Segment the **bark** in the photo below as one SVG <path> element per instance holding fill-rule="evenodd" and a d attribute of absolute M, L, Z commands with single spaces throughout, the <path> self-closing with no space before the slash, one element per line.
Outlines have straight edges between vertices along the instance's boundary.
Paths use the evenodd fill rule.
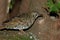
<path fill-rule="evenodd" d="M 15 2 L 14 6 L 12 10 L 9 14 L 9 19 L 11 19 L 13 17 L 17 16 L 19 13 L 19 9 L 20 1 L 19 0 L 15 0 Z"/>
<path fill-rule="evenodd" d="M 22 0 L 20 7 L 19 13 L 21 14 L 24 13 L 28 13 L 30 6 L 29 8 L 30 2 L 32 0 Z"/>
<path fill-rule="evenodd" d="M 27 13 L 29 10 L 29 6 L 30 0 L 23 0 L 19 1 L 21 0 L 16 0 L 16 2 L 12 11 L 9 15 L 10 15 L 10 18 L 14 17 L 23 13 Z"/>
<path fill-rule="evenodd" d="M 5 21 L 7 18 L 7 10 L 6 12 L 7 8 L 7 0 L 0 0 L 0 24 L 2 24 L 4 20 Z"/>

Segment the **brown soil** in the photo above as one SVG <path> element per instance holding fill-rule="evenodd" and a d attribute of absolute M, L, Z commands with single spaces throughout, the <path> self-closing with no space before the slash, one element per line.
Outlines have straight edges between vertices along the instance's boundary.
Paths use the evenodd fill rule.
<path fill-rule="evenodd" d="M 49 14 L 46 12 L 46 10 L 44 10 L 42 7 L 46 7 L 45 4 L 47 1 L 46 0 L 39 0 L 37 1 L 37 0 L 33 0 L 33 6 L 38 8 L 37 9 L 38 9 L 39 13 L 45 14 L 43 15 L 44 16 L 43 19 L 40 18 L 36 20 L 35 24 L 32 27 L 30 30 L 28 30 L 28 32 L 31 32 L 37 36 L 37 38 L 39 38 L 39 40 L 60 40 L 60 32 L 59 32 L 60 30 L 59 31 L 57 30 L 60 26 L 59 24 L 60 24 L 60 22 L 57 20 L 54 21 L 54 20 L 51 19 L 46 14 Z M 45 20 L 41 22 L 41 20 Z M 34 10 L 37 10 L 34 8 Z M 39 19 L 41 19 L 40 21 Z M 54 25 L 55 25 L 55 26 Z M 59 26 L 58 25 L 59 25 Z"/>
<path fill-rule="evenodd" d="M 52 20 L 52 19 L 50 19 L 50 17 L 47 16 L 48 13 L 44 10 L 43 7 L 46 7 L 45 4 L 47 2 L 47 0 L 32 0 L 32 5 L 33 5 L 33 7 L 31 7 L 31 10 L 35 10 L 35 11 L 38 11 L 40 14 L 45 14 L 43 15 L 44 17 L 42 19 L 40 18 L 38 18 L 32 27 L 33 27 L 25 32 L 31 32 L 37 36 L 37 38 L 39 38 L 39 40 L 60 40 L 60 20 Z M 26 0 L 27 3 L 25 3 L 25 0 L 23 0 L 24 2 L 22 3 L 22 5 L 21 5 L 21 14 L 22 12 L 25 13 L 26 12 L 27 14 L 28 8 L 29 8 L 29 3 L 28 2 L 30 1 L 27 2 L 27 0 Z M 10 32 L 13 33 L 12 35 L 16 33 Z M 26 8 L 26 10 L 24 10 Z M 32 8 L 34 8 L 32 9 Z M 28 4 L 27 3 L 28 3 Z M 27 4 L 27 5 L 26 4 Z M 15 6 L 16 6 L 16 5 Z M 35 8 L 34 7 L 35 7 Z M 37 9 L 36 9 L 37 8 Z M 16 10 L 15 10 L 16 11 Z M 23 11 L 24 11 L 24 12 Z M 15 13 L 15 12 L 14 12 Z M 11 14 L 12 15 L 12 14 Z"/>

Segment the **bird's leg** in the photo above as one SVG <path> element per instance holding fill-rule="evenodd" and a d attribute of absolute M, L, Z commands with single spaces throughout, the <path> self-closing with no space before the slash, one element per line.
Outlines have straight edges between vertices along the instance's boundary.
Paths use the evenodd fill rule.
<path fill-rule="evenodd" d="M 21 33 L 25 33 L 22 29 L 21 32 Z"/>
<path fill-rule="evenodd" d="M 19 34 L 22 35 L 26 33 L 22 30 L 19 30 Z"/>

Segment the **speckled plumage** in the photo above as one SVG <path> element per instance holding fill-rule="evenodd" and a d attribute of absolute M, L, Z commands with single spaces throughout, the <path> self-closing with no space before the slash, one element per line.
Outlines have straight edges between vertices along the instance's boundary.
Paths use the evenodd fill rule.
<path fill-rule="evenodd" d="M 29 15 L 28 13 L 22 14 L 18 17 L 13 18 L 13 19 L 3 25 L 5 25 L 5 28 L 10 29 L 19 29 L 20 30 L 29 28 L 33 23 L 35 20 L 39 15 L 37 12 L 31 12 Z"/>

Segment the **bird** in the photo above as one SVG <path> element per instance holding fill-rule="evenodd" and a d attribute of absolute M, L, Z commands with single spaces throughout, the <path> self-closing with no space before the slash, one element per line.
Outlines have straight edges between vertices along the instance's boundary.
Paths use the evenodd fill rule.
<path fill-rule="evenodd" d="M 4 23 L 5 28 L 10 29 L 15 29 L 22 30 L 27 29 L 31 27 L 38 17 L 42 17 L 41 16 L 38 12 L 29 12 L 31 13 L 26 13 L 22 14 L 17 17 L 12 18 L 9 22 Z"/>

